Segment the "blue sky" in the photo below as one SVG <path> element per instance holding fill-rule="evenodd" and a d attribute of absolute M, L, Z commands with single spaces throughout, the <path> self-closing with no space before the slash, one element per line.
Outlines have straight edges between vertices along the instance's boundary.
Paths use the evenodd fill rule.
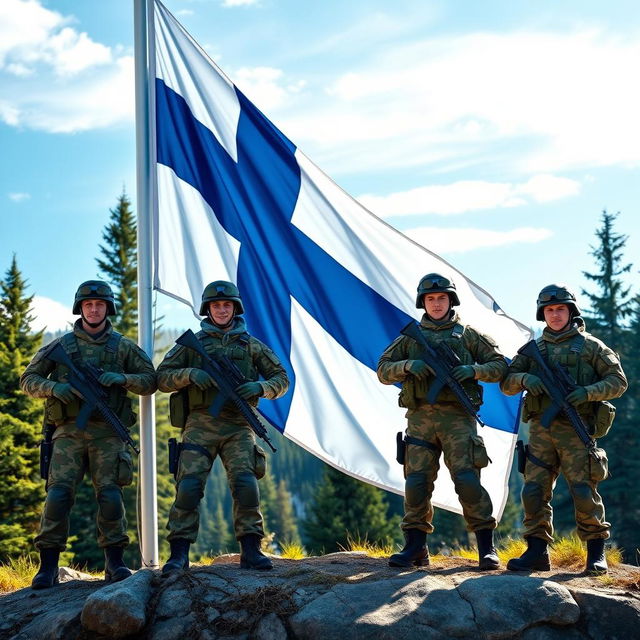
<path fill-rule="evenodd" d="M 165 3 L 236 84 L 327 174 L 377 215 L 450 262 L 491 293 L 507 313 L 532 325 L 537 291 L 548 282 L 564 281 L 577 290 L 590 287 L 581 272 L 593 268 L 589 251 L 603 209 L 620 212 L 616 230 L 629 235 L 625 258 L 636 263 L 628 281 L 640 293 L 640 224 L 639 220 L 640 108 L 640 7 L 633 1 L 499 1 L 413 2 L 404 0 L 307 3 L 269 0 L 169 0 Z M 109 213 L 124 185 L 135 203 L 135 137 L 133 113 L 133 10 L 131 1 L 3 0 L 0 8 L 0 270 L 6 270 L 14 252 L 36 298 L 37 324 L 59 329 L 70 317 L 71 300 L 78 282 L 98 275 L 95 259 Z M 192 325 L 191 312 L 162 297 L 157 301 L 167 327 Z"/>

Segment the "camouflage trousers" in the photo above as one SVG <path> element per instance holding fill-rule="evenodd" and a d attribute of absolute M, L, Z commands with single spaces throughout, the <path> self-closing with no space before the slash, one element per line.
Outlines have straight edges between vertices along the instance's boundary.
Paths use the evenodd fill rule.
<path fill-rule="evenodd" d="M 461 505 L 468 529 L 472 531 L 496 528 L 496 521 L 492 514 L 492 503 L 489 495 L 480 482 L 480 470 L 489 463 L 482 437 L 478 436 L 476 423 L 463 409 L 452 403 L 425 404 L 414 410 L 407 411 L 408 425 L 406 435 L 431 443 L 432 448 L 416 444 L 407 444 L 404 469 L 405 479 L 405 514 L 401 525 L 403 530 L 416 529 L 432 534 L 434 528 L 432 524 L 434 511 L 431 500 L 439 467 L 440 454 L 444 453 L 444 462 L 448 469 Z"/>
<path fill-rule="evenodd" d="M 533 418 L 529 423 L 529 452 L 544 464 L 546 468 L 528 458 L 526 462 L 522 500 L 525 513 L 524 522 L 524 537 L 532 536 L 543 539 L 549 543 L 553 543 L 553 531 L 551 502 L 555 483 L 560 472 L 564 474 L 573 499 L 578 536 L 583 540 L 609 538 L 610 523 L 606 522 L 603 501 L 597 490 L 598 483 L 608 476 L 608 463 L 604 450 L 598 449 L 601 460 L 597 462 L 587 451 L 568 421 L 554 420 L 548 430 Z"/>
<path fill-rule="evenodd" d="M 47 482 L 47 494 L 41 519 L 39 532 L 35 539 L 35 545 L 38 550 L 50 547 L 64 551 L 69 533 L 69 520 L 77 485 L 89 470 L 98 505 L 96 521 L 99 547 L 126 546 L 129 542 L 122 491 L 122 487 L 131 484 L 133 477 L 133 465 L 131 457 L 124 444 L 106 425 L 89 424 L 85 430 L 79 430 L 73 422 L 56 427 L 53 437 L 53 449 Z"/>
<path fill-rule="evenodd" d="M 236 539 L 248 534 L 264 536 L 263 519 L 259 506 L 259 490 L 257 480 L 264 476 L 266 468 L 265 453 L 255 443 L 254 432 L 247 426 L 213 418 L 205 411 L 192 411 L 188 416 L 181 442 L 198 445 L 208 451 L 209 457 L 201 450 L 183 449 L 180 455 L 176 480 L 176 498 L 169 514 L 167 528 L 170 532 L 167 539 L 183 538 L 192 542 L 196 542 L 199 526 L 199 504 L 204 495 L 206 481 L 215 459 L 219 455 L 224 466 L 232 496 L 234 528 Z"/>

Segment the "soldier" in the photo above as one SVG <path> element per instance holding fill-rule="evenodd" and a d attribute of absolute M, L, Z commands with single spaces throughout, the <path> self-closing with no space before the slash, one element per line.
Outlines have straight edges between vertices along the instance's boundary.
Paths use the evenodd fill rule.
<path fill-rule="evenodd" d="M 610 524 L 606 522 L 603 502 L 597 491 L 597 484 L 608 476 L 605 450 L 599 449 L 599 462 L 590 455 L 566 416 L 560 411 L 546 429 L 539 420 L 551 403 L 544 384 L 538 376 L 536 362 L 521 353 L 515 357 L 501 386 L 504 393 L 513 395 L 526 389 L 522 420 L 529 423 L 529 443 L 527 448 L 522 499 L 524 510 L 524 534 L 528 547 L 521 557 L 510 559 L 506 568 L 517 571 L 550 570 L 547 546 L 553 542 L 552 509 L 551 504 L 553 488 L 560 471 L 565 475 L 574 503 L 578 536 L 587 542 L 587 572 L 605 573 L 608 569 L 604 553 L 604 543 L 609 536 Z M 536 342 L 541 353 L 548 362 L 563 365 L 577 385 L 566 397 L 566 401 L 574 406 L 591 429 L 591 435 L 596 438 L 603 436 L 611 426 L 614 412 L 613 406 L 603 401 L 621 396 L 627 387 L 627 381 L 616 354 L 602 342 L 587 332 L 573 293 L 565 285 L 553 284 L 543 288 L 538 295 L 536 319 L 546 323 L 542 336 Z"/>
<path fill-rule="evenodd" d="M 121 487 L 131 484 L 133 477 L 132 459 L 123 442 L 97 412 L 92 413 L 85 429 L 78 428 L 75 423 L 83 402 L 78 393 L 68 382 L 69 369 L 46 358 L 48 351 L 59 343 L 76 366 L 89 362 L 104 371 L 99 378 L 99 383 L 108 389 L 108 405 L 128 428 L 136 422 L 127 391 L 141 395 L 152 394 L 156 388 L 154 368 L 148 356 L 133 342 L 114 330 L 107 316 L 116 314 L 114 296 L 108 283 L 91 279 L 81 284 L 75 295 L 73 313 L 81 316 L 74 324 L 73 330 L 38 351 L 22 375 L 20 383 L 24 392 L 33 397 L 46 398 L 45 424 L 55 427 L 52 438 L 53 446 L 46 483 L 47 495 L 35 544 L 40 554 L 40 567 L 32 582 L 32 589 L 49 588 L 58 582 L 58 564 L 60 552 L 64 551 L 69 531 L 69 516 L 74 501 L 77 484 L 89 470 L 98 504 L 97 522 L 98 543 L 105 553 L 105 581 L 118 582 L 132 574 L 123 561 L 123 551 L 129 542 Z"/>
<path fill-rule="evenodd" d="M 480 482 L 480 471 L 489 461 L 483 440 L 477 433 L 477 422 L 463 408 L 446 385 L 433 404 L 428 404 L 425 399 L 430 386 L 434 381 L 433 371 L 420 356 L 420 347 L 416 341 L 406 336 L 400 336 L 382 353 L 377 370 L 379 380 L 385 384 L 402 383 L 399 404 L 407 409 L 408 426 L 404 440 L 405 452 L 405 513 L 402 525 L 406 542 L 402 551 L 391 556 L 389 566 L 407 567 L 429 564 L 429 554 L 425 536 L 433 532 L 433 510 L 431 499 L 442 453 L 460 501 L 468 528 L 476 533 L 479 555 L 479 565 L 482 570 L 498 569 L 499 562 L 493 543 L 493 530 L 496 526 L 490 497 Z M 453 307 L 460 304 L 454 283 L 440 274 L 432 273 L 422 277 L 417 289 L 416 308 L 425 310 L 419 328 L 430 344 L 443 342 L 451 347 L 463 363 L 452 370 L 452 376 L 461 384 L 477 408 L 481 403 L 481 387 L 476 381 L 497 382 L 504 375 L 507 365 L 492 339 L 463 324 Z"/>
<path fill-rule="evenodd" d="M 212 417 L 208 410 L 217 392 L 213 378 L 202 367 L 201 356 L 189 349 L 176 344 L 167 354 L 158 369 L 159 389 L 165 392 L 175 392 L 171 398 L 172 424 L 183 428 L 181 450 L 176 473 L 176 498 L 169 515 L 168 525 L 171 556 L 163 568 L 163 574 L 189 568 L 189 546 L 196 541 L 199 527 L 199 503 L 203 496 L 207 478 L 216 456 L 220 455 L 227 474 L 233 502 L 234 532 L 241 545 L 241 568 L 272 569 L 271 560 L 260 551 L 260 541 L 264 537 L 263 520 L 259 506 L 258 480 L 265 474 L 265 453 L 255 442 L 254 433 L 234 406 L 227 401 L 217 418 Z M 288 388 L 288 378 L 285 370 L 272 350 L 248 333 L 243 317 L 244 310 L 238 289 L 232 282 L 214 281 L 204 289 L 200 310 L 202 330 L 196 334 L 208 354 L 230 357 L 248 380 L 236 388 L 238 395 L 255 405 L 260 397 L 275 399 L 285 394 Z"/>

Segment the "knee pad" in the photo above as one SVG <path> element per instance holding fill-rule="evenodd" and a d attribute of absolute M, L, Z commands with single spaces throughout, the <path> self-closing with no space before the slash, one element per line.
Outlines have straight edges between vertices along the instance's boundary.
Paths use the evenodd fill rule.
<path fill-rule="evenodd" d="M 175 505 L 177 508 L 188 511 L 197 509 L 198 505 L 204 494 L 203 485 L 199 478 L 195 476 L 184 476 L 178 484 Z"/>
<path fill-rule="evenodd" d="M 57 521 L 62 520 L 69 515 L 73 501 L 73 493 L 71 487 L 64 485 L 55 484 L 49 488 L 45 503 L 44 514 L 47 519 Z"/>
<path fill-rule="evenodd" d="M 407 505 L 415 507 L 421 504 L 427 497 L 427 478 L 425 474 L 415 472 L 407 475 L 405 482 L 405 500 Z"/>
<path fill-rule="evenodd" d="M 466 503 L 478 502 L 482 499 L 483 493 L 478 475 L 473 469 L 465 469 L 455 474 L 454 479 L 454 488 L 461 502 Z"/>
<path fill-rule="evenodd" d="M 101 516 L 106 520 L 113 521 L 118 520 L 123 517 L 124 513 L 122 495 L 121 489 L 115 485 L 108 485 L 98 490 L 97 495 L 97 499 Z"/>
<path fill-rule="evenodd" d="M 570 484 L 570 490 L 572 494 L 576 511 L 587 513 L 593 512 L 594 508 L 594 501 L 592 489 L 587 483 L 577 483 L 575 484 Z"/>
<path fill-rule="evenodd" d="M 536 513 L 542 509 L 543 505 L 543 487 L 539 483 L 531 482 L 526 482 L 523 487 L 521 495 L 525 512 L 530 513 Z"/>
<path fill-rule="evenodd" d="M 259 492 L 257 479 L 253 473 L 247 472 L 243 472 L 234 477 L 233 484 L 232 493 L 239 506 L 243 507 L 254 508 L 259 506 Z"/>

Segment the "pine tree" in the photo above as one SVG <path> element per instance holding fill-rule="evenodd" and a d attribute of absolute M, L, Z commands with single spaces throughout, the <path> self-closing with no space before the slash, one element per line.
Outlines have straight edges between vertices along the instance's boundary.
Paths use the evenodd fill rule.
<path fill-rule="evenodd" d="M 19 377 L 42 341 L 42 332 L 33 333 L 30 326 L 33 319 L 31 312 L 33 296 L 26 296 L 26 282 L 23 278 L 14 256 L 0 287 L 2 295 L 0 299 L 0 470 L 0 561 L 5 561 L 10 557 L 33 551 L 31 538 L 36 531 L 44 498 L 44 484 L 39 475 L 39 461 L 37 444 L 40 439 L 42 414 L 42 404 L 28 397 L 19 388 Z"/>
<path fill-rule="evenodd" d="M 300 536 L 293 508 L 292 496 L 288 489 L 284 479 L 280 479 L 277 486 L 276 502 L 277 506 L 275 521 L 273 525 L 274 529 L 277 533 L 277 540 L 280 544 L 287 543 L 300 544 Z"/>
<path fill-rule="evenodd" d="M 117 315 L 113 321 L 115 328 L 124 335 L 135 340 L 137 336 L 137 230 L 135 217 L 131 209 L 131 204 L 125 191 L 123 190 L 116 207 L 110 210 L 110 221 L 103 231 L 102 236 L 105 244 L 99 246 L 103 258 L 97 258 L 97 264 L 103 276 L 115 288 L 116 298 Z"/>
<path fill-rule="evenodd" d="M 621 276 L 630 271 L 632 264 L 623 264 L 622 252 L 629 236 L 614 232 L 614 223 L 619 213 L 611 214 L 604 210 L 602 214 L 602 226 L 595 232 L 600 244 L 591 247 L 590 255 L 594 257 L 599 270 L 596 274 L 584 271 L 583 275 L 596 284 L 599 290 L 596 294 L 582 291 L 591 303 L 591 310 L 584 313 L 588 329 L 616 351 L 621 351 L 625 319 L 632 311 L 632 302 L 629 298 L 630 287 L 625 286 Z"/>
<path fill-rule="evenodd" d="M 592 294 L 585 292 L 591 302 L 592 310 L 587 316 L 587 327 L 593 334 L 619 353 L 630 382 L 630 389 L 620 398 L 612 400 L 618 413 L 611 432 L 600 444 L 607 452 L 611 477 L 598 487 L 603 498 L 608 520 L 613 523 L 612 538 L 624 549 L 626 561 L 634 561 L 636 552 L 640 545 L 640 536 L 637 531 L 637 517 L 640 512 L 640 495 L 637 488 L 640 477 L 640 463 L 635 455 L 628 452 L 635 452 L 640 444 L 636 422 L 637 397 L 634 384 L 637 380 L 637 356 L 639 347 L 640 313 L 638 302 L 630 297 L 630 287 L 625 286 L 622 276 L 631 271 L 632 265 L 623 260 L 623 249 L 628 236 L 617 233 L 614 229 L 614 223 L 617 216 L 603 211 L 602 225 L 596 232 L 599 243 L 591 252 L 599 269 L 597 274 L 583 273 L 586 277 L 596 283 L 598 291 Z M 627 318 L 631 319 L 631 327 L 624 326 Z M 562 512 L 565 517 L 570 515 L 567 508 Z"/>
<path fill-rule="evenodd" d="M 311 549 L 317 552 L 331 552 L 349 547 L 349 540 L 365 541 L 381 545 L 389 544 L 397 540 L 399 530 L 397 517 L 389 519 L 387 513 L 388 509 L 382 490 L 352 478 L 332 468 L 327 466 L 323 480 L 317 491 L 315 501 L 310 510 L 310 514 L 304 522 L 305 541 Z"/>

